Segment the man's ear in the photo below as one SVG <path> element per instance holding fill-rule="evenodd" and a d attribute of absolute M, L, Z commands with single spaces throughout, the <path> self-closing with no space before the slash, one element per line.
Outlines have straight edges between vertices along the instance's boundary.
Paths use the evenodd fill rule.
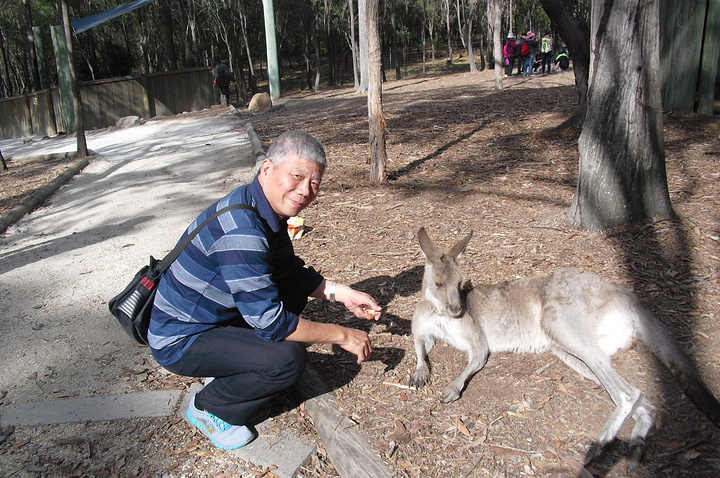
<path fill-rule="evenodd" d="M 268 174 L 269 170 L 273 165 L 272 161 L 270 159 L 266 158 L 261 162 L 260 173 L 261 175 L 265 176 Z"/>

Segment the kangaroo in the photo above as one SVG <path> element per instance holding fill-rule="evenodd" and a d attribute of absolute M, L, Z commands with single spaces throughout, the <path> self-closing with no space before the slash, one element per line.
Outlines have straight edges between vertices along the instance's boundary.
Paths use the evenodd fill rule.
<path fill-rule="evenodd" d="M 622 378 L 611 366 L 611 357 L 617 352 L 631 347 L 636 339 L 641 341 L 673 374 L 683 391 L 716 426 L 720 427 L 720 403 L 704 383 L 693 363 L 666 327 L 635 294 L 624 288 L 610 283 L 596 275 L 562 267 L 546 277 L 521 279 L 494 285 L 477 286 L 468 291 L 465 305 L 461 299 L 460 286 L 463 279 L 458 262 L 472 236 L 472 232 L 445 252 L 439 251 L 421 226 L 417 235 L 426 262 L 422 284 L 422 297 L 415 310 L 412 320 L 412 331 L 418 366 L 408 385 L 417 389 L 429 383 L 428 354 L 436 340 L 441 340 L 468 355 L 468 365 L 443 392 L 441 402 L 448 403 L 458 399 L 468 380 L 484 367 L 491 352 L 535 353 L 552 352 L 570 367 L 585 377 L 603 386 L 617 407 L 592 444 L 586 456 L 586 465 L 596 460 L 615 439 L 623 424 L 632 417 L 635 423 L 631 436 L 627 471 L 637 468 L 646 450 L 645 440 L 654 422 L 654 407 L 639 390 Z"/>

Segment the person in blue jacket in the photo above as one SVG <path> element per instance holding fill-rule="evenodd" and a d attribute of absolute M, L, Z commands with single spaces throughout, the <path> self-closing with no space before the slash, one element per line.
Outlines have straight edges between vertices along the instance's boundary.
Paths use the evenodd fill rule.
<path fill-rule="evenodd" d="M 171 372 L 185 376 L 206 377 L 204 388 L 192 397 L 187 413 L 189 420 L 219 448 L 232 449 L 246 445 L 258 435 L 248 423 L 254 412 L 299 379 L 305 367 L 307 353 L 304 344 L 311 343 L 336 344 L 355 355 L 359 364 L 370 356 L 372 348 L 368 335 L 363 331 L 334 324 L 315 322 L 299 317 L 310 297 L 340 302 L 359 318 L 379 320 L 382 309 L 370 295 L 325 278 L 295 255 L 287 229 L 287 219 L 297 215 L 317 198 L 326 165 L 325 151 L 319 141 L 305 132 L 296 130 L 283 133 L 271 145 L 255 179 L 249 184 L 239 187 L 201 213 L 189 227 L 188 232 L 219 209 L 238 203 L 250 205 L 255 209 L 234 209 L 222 214 L 202 229 L 165 273 L 159 282 L 149 327 L 148 340 L 155 360 Z"/>

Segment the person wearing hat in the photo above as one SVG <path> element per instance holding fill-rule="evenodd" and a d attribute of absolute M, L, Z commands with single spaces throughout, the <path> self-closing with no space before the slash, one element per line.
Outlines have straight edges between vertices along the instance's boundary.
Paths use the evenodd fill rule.
<path fill-rule="evenodd" d="M 505 61 L 505 76 L 507 77 L 512 76 L 512 71 L 514 67 L 515 59 L 517 55 L 517 46 L 515 42 L 515 35 L 511 32 L 507 37 L 506 45 L 504 46 L 503 50 Z"/>
<path fill-rule="evenodd" d="M 230 71 L 228 64 L 228 56 L 224 53 L 220 58 L 220 62 L 215 67 L 215 83 L 220 91 L 220 104 L 224 106 L 228 106 L 229 90 L 229 86 L 231 82 L 235 82 L 235 78 Z"/>
<path fill-rule="evenodd" d="M 524 35 L 525 39 L 525 44 L 527 45 L 527 49 L 523 49 L 522 54 L 522 62 L 523 60 L 522 72 L 523 76 L 535 76 L 533 73 L 533 65 L 536 51 L 537 47 L 537 43 L 534 39 L 534 32 L 529 31 Z"/>

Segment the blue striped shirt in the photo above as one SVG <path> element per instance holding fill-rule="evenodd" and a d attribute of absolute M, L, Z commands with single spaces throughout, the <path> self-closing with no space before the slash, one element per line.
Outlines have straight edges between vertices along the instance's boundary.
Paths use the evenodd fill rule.
<path fill-rule="evenodd" d="M 256 178 L 252 183 L 238 188 L 205 210 L 188 228 L 183 237 L 216 211 L 231 204 L 248 204 L 255 207 L 261 215 L 247 209 L 235 209 L 222 214 L 199 232 L 162 277 L 158 285 L 149 328 L 148 340 L 154 356 L 159 364 L 165 366 L 177 362 L 200 333 L 216 327 L 234 325 L 244 322 L 251 326 L 260 337 L 274 341 L 282 340 L 295 330 L 300 313 L 310 294 L 322 283 L 322 276 L 296 256 L 287 232 L 287 223 L 278 219 L 267 200 Z"/>

